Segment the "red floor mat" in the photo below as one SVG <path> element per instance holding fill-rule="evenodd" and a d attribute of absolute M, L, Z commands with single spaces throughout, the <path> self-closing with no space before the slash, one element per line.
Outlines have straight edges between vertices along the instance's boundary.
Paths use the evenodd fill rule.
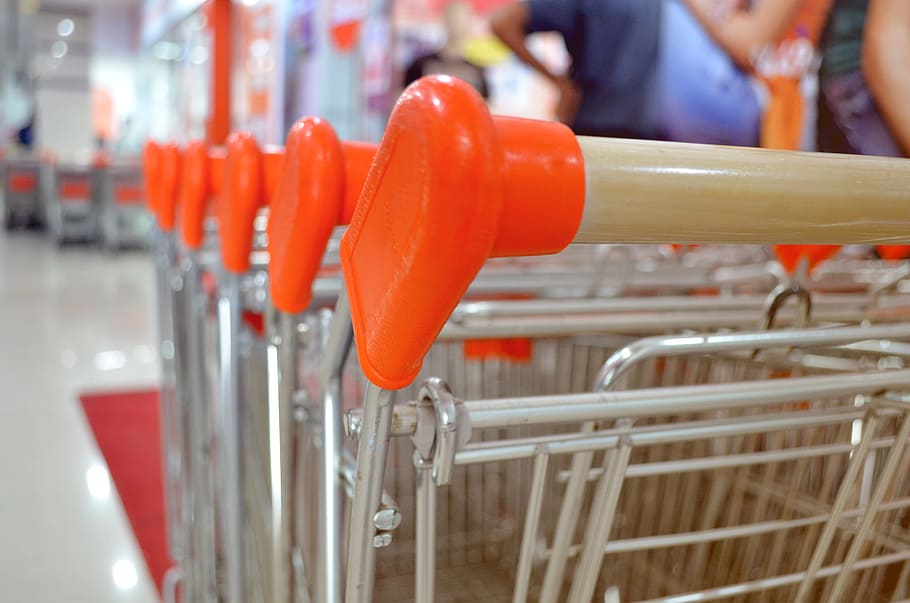
<path fill-rule="evenodd" d="M 160 592 L 162 579 L 166 571 L 172 564 L 168 554 L 163 486 L 158 392 L 146 390 L 83 395 L 80 398 L 85 414 L 108 466 L 113 481 L 145 559 L 151 576 Z"/>

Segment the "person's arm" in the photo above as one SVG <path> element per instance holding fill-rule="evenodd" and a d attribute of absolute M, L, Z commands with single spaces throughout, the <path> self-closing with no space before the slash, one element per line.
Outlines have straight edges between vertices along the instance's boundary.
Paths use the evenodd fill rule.
<path fill-rule="evenodd" d="M 910 3 L 906 0 L 871 0 L 863 39 L 863 72 L 868 85 L 886 122 L 905 155 L 910 156 L 910 72 L 907 68 L 907 62 L 910 57 Z"/>
<path fill-rule="evenodd" d="M 555 83 L 559 76 L 552 72 L 528 50 L 526 43 L 526 38 L 528 31 L 528 26 L 531 16 L 529 6 L 524 2 L 519 2 L 502 7 L 493 13 L 490 19 L 490 31 L 522 61 L 548 80 Z"/>
<path fill-rule="evenodd" d="M 572 121 L 580 103 L 581 93 L 577 85 L 568 76 L 555 74 L 531 53 L 526 44 L 526 39 L 531 19 L 531 9 L 526 2 L 519 2 L 503 7 L 494 12 L 490 19 L 490 31 L 515 54 L 517 58 L 557 86 L 560 96 L 556 111 L 557 118 L 564 123 L 568 123 Z"/>
<path fill-rule="evenodd" d="M 803 0 L 761 0 L 755 8 L 740 10 L 723 19 L 719 19 L 713 14 L 716 0 L 685 0 L 685 4 L 702 26 L 721 48 L 723 48 L 738 66 L 747 71 L 752 71 L 754 67 L 753 61 L 761 50 L 779 38 L 793 19 Z"/>

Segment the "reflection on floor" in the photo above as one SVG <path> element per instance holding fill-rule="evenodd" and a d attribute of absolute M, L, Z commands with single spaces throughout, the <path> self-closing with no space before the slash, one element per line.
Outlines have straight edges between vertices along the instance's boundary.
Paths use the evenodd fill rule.
<path fill-rule="evenodd" d="M 0 233 L 0 382 L 4 389 L 0 401 L 0 527 L 0 600 L 13 602 L 58 603 L 63 601 L 152 603 L 158 599 L 115 489 L 110 486 L 108 471 L 80 407 L 77 394 L 83 392 L 157 387 L 159 368 L 156 360 L 153 267 L 147 253 L 109 255 L 94 249 L 73 246 L 60 250 L 37 232 Z"/>

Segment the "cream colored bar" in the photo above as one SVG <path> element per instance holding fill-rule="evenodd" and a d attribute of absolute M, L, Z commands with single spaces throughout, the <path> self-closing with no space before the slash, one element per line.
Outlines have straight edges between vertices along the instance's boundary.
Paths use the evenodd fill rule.
<path fill-rule="evenodd" d="M 586 199 L 584 217 L 574 242 L 589 243 L 798 243 L 803 244 L 910 243 L 910 160 L 860 156 L 788 152 L 746 148 L 579 137 L 586 173 Z"/>

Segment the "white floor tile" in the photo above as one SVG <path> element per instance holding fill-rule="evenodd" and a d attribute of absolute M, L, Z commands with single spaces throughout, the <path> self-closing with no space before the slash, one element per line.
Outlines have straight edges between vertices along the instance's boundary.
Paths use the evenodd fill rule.
<path fill-rule="evenodd" d="M 35 603 L 59 603 L 63 601 L 152 603 L 158 599 L 115 490 L 105 491 L 105 465 L 80 408 L 78 393 L 105 389 L 153 387 L 157 382 L 159 369 L 155 355 L 154 280 L 149 256 L 136 252 L 114 256 L 90 248 L 68 247 L 61 250 L 38 233 L 0 233 L 0 441 L 0 600 Z M 137 584 L 130 586 L 129 563 L 137 569 Z"/>

